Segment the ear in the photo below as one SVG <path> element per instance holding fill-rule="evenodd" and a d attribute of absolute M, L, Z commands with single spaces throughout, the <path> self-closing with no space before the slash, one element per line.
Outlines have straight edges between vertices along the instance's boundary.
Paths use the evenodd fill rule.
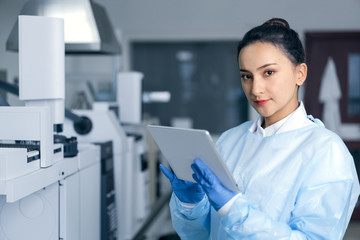
<path fill-rule="evenodd" d="M 307 75 L 307 65 L 304 63 L 302 63 L 297 66 L 297 79 L 296 83 L 299 87 L 300 86 L 305 82 Z"/>

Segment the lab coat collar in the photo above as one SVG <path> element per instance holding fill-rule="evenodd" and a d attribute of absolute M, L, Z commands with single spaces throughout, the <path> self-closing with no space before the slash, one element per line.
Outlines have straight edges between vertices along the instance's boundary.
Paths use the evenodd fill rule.
<path fill-rule="evenodd" d="M 299 106 L 296 110 L 291 113 L 286 117 L 266 128 L 265 129 L 261 127 L 262 123 L 264 122 L 264 118 L 261 116 L 258 117 L 256 121 L 255 120 L 249 130 L 253 133 L 258 136 L 265 137 L 297 129 L 313 124 L 313 122 L 308 119 L 306 111 L 302 102 L 300 102 Z"/>

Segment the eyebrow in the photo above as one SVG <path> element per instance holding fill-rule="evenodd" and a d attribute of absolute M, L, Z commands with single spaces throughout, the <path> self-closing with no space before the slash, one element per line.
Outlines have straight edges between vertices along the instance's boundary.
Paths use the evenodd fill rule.
<path fill-rule="evenodd" d="M 272 65 L 278 65 L 275 63 L 270 63 L 266 64 L 262 66 L 261 66 L 255 70 L 257 70 L 257 71 L 261 69 L 265 68 Z M 251 72 L 245 69 L 240 69 L 241 72 Z"/>

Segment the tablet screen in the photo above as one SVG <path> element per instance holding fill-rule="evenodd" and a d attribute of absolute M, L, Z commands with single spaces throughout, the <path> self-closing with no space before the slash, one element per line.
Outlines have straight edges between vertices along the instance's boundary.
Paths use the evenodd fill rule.
<path fill-rule="evenodd" d="M 204 130 L 169 127 L 162 126 L 148 125 L 147 127 L 151 135 L 176 175 L 180 179 L 195 182 L 192 176 L 193 172 L 191 165 L 196 157 L 197 158 L 201 159 L 214 173 L 217 176 L 224 186 L 233 191 L 239 191 L 236 183 L 231 173 L 230 173 L 216 147 L 208 131 Z"/>

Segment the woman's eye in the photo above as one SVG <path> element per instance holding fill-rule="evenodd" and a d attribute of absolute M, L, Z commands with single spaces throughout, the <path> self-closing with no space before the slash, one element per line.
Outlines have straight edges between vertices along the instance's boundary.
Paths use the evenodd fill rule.
<path fill-rule="evenodd" d="M 246 80 L 251 79 L 251 76 L 250 75 L 242 74 L 241 73 L 241 78 L 242 80 Z"/>
<path fill-rule="evenodd" d="M 271 70 L 267 70 L 266 72 L 265 70 L 265 75 L 269 76 L 273 74 L 275 72 Z"/>

